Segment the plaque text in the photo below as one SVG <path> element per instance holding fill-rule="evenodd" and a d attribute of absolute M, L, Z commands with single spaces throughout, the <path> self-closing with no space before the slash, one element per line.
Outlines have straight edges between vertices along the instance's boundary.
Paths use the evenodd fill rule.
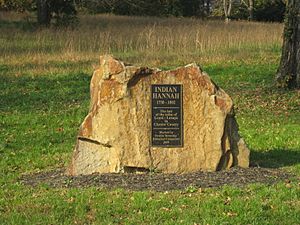
<path fill-rule="evenodd" d="M 183 147 L 183 125 L 182 121 L 183 115 L 182 89 L 182 85 L 170 85 L 161 84 L 157 85 L 152 85 L 151 90 L 152 99 L 151 97 L 152 109 L 152 134 L 151 136 L 152 146 L 157 147 Z"/>

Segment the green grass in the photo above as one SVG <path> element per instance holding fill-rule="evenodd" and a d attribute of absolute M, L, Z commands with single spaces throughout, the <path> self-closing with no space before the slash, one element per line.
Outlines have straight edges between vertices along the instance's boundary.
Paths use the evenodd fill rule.
<path fill-rule="evenodd" d="M 159 193 L 151 191 L 137 192 L 122 190 L 106 190 L 92 187 L 79 189 L 51 188 L 46 185 L 35 187 L 23 186 L 18 180 L 22 174 L 44 171 L 67 166 L 70 161 L 78 129 L 89 108 L 89 83 L 93 69 L 97 63 L 100 50 L 91 51 L 92 45 L 86 52 L 66 45 L 59 31 L 27 29 L 19 23 L 9 22 L 0 22 L 0 42 L 0 212 L 0 224 L 260 224 L 300 224 L 300 188 L 299 179 L 272 185 L 255 184 L 240 188 L 227 186 L 215 189 L 196 190 L 192 187 L 183 192 L 177 191 Z M 210 75 L 214 81 L 231 95 L 235 103 L 240 132 L 251 149 L 251 162 L 262 167 L 281 168 L 300 176 L 300 92 L 275 89 L 273 82 L 280 54 L 279 42 L 256 45 L 251 39 L 246 48 L 233 45 L 229 48 L 196 50 L 183 53 L 173 45 L 171 53 L 164 49 L 160 52 L 145 52 L 135 46 L 130 51 L 116 50 L 111 52 L 126 61 L 164 68 L 173 68 L 194 61 L 200 64 Z M 278 30 L 278 24 L 249 24 L 241 22 L 243 29 L 250 30 L 260 26 L 270 29 Z M 176 22 L 161 20 L 163 26 L 175 26 L 189 23 L 189 20 Z M 113 20 L 122 20 L 118 17 L 103 21 L 103 28 L 114 26 Z M 65 31 L 77 38 L 76 31 Z M 81 39 L 78 44 L 88 45 Z M 131 19 L 124 18 L 125 24 Z M 268 33 L 278 34 L 269 29 Z M 55 42 L 55 37 L 62 38 Z M 140 18 L 144 24 L 146 19 Z"/>
<path fill-rule="evenodd" d="M 226 187 L 216 190 L 212 189 L 194 193 L 182 192 L 163 193 L 147 192 L 129 192 L 121 190 L 108 191 L 92 188 L 81 190 L 73 189 L 69 190 L 65 189 L 49 189 L 46 187 L 24 189 L 21 185 L 14 188 L 18 191 L 17 197 L 14 192 L 15 198 L 7 197 L 12 193 L 6 190 L 4 199 L 5 203 L 1 209 L 6 212 L 2 217 L 2 222 L 10 224 L 85 224 L 91 223 L 98 224 L 215 224 L 297 224 L 300 218 L 299 203 L 299 192 L 295 183 L 290 186 L 279 184 L 271 187 L 260 185 L 252 185 L 242 189 L 231 187 Z"/>

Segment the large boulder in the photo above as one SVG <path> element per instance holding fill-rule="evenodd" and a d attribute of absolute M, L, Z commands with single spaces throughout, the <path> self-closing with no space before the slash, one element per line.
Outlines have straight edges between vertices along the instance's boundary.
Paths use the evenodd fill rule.
<path fill-rule="evenodd" d="M 90 109 L 80 128 L 76 145 L 68 172 L 71 175 L 98 173 L 112 173 L 142 171 L 157 171 L 165 173 L 184 173 L 202 170 L 207 171 L 214 171 L 229 168 L 233 166 L 249 167 L 249 151 L 243 140 L 238 133 L 238 126 L 234 116 L 232 99 L 208 77 L 195 63 L 169 71 L 162 71 L 145 67 L 139 67 L 128 65 L 108 55 L 100 56 L 100 68 L 94 72 L 90 85 L 91 101 Z M 180 84 L 182 88 L 183 141 L 182 146 L 153 146 L 151 139 L 152 122 L 151 109 L 151 88 L 152 84 Z"/>

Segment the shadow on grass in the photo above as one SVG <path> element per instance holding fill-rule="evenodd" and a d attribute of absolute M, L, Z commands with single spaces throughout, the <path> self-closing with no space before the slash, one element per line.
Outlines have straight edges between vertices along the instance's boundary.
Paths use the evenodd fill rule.
<path fill-rule="evenodd" d="M 60 111 L 67 108 L 69 106 L 75 104 L 80 104 L 85 101 L 89 101 L 89 85 L 91 77 L 87 74 L 83 73 L 70 73 L 72 74 L 34 77 L 28 76 L 17 77 L 7 76 L 0 76 L 1 81 L 0 84 L 0 111 L 10 113 L 8 112 L 20 111 L 26 113 L 33 113 L 38 110 L 49 111 L 49 110 Z"/>
<path fill-rule="evenodd" d="M 48 62 L 35 64 L 31 63 L 22 63 L 21 65 L 1 64 L 0 65 L 0 74 L 14 75 L 17 72 L 22 71 L 24 75 L 25 74 L 26 74 L 28 70 L 36 70 L 45 71 L 46 74 L 50 69 L 56 68 L 55 69 L 63 70 L 66 69 L 66 70 L 70 69 L 74 70 L 75 69 L 80 69 L 81 72 L 83 68 L 91 69 L 91 64 L 95 61 L 91 60 L 70 61 L 58 60 L 49 60 Z M 22 50 L 18 50 L 18 53 L 22 52 Z M 54 53 L 57 50 L 53 50 Z M 91 75 L 92 73 L 92 69 L 90 73 Z M 37 48 L 33 51 L 38 50 Z M 72 80 L 71 73 L 70 75 L 70 76 Z M 0 46 L 0 51 L 2 50 Z M 46 48 L 45 45 L 44 48 Z M 76 74 L 75 77 L 76 79 Z M 20 79 L 22 78 L 17 78 Z"/>
<path fill-rule="evenodd" d="M 15 28 L 20 29 L 24 31 L 26 31 L 33 32 L 37 30 L 38 26 L 37 22 L 27 20 L 23 19 L 25 20 L 16 21 L 0 20 L 0 29 L 5 28 Z"/>
<path fill-rule="evenodd" d="M 251 64 L 241 63 L 240 65 L 236 64 L 220 65 L 208 65 L 203 68 L 205 72 L 207 72 L 214 80 L 217 83 L 221 86 L 236 92 L 237 91 L 251 90 L 255 89 L 258 85 L 261 86 L 264 84 L 270 84 L 273 82 L 274 76 L 273 76 L 276 70 L 276 65 L 274 64 L 264 65 L 266 64 Z"/>
<path fill-rule="evenodd" d="M 272 149 L 274 150 L 264 151 L 251 151 L 251 157 L 250 161 L 252 166 L 258 166 L 268 168 L 279 168 L 289 166 L 293 166 L 299 164 L 300 164 L 300 150 L 292 149 Z"/>

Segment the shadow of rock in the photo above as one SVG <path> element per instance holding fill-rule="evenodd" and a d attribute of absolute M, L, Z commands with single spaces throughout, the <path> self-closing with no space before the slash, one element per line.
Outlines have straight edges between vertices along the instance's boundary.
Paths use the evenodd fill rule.
<path fill-rule="evenodd" d="M 251 153 L 250 163 L 252 166 L 256 166 L 268 168 L 278 168 L 300 164 L 300 150 L 296 149 L 271 149 L 273 150 L 264 151 L 260 151 L 252 150 Z"/>

